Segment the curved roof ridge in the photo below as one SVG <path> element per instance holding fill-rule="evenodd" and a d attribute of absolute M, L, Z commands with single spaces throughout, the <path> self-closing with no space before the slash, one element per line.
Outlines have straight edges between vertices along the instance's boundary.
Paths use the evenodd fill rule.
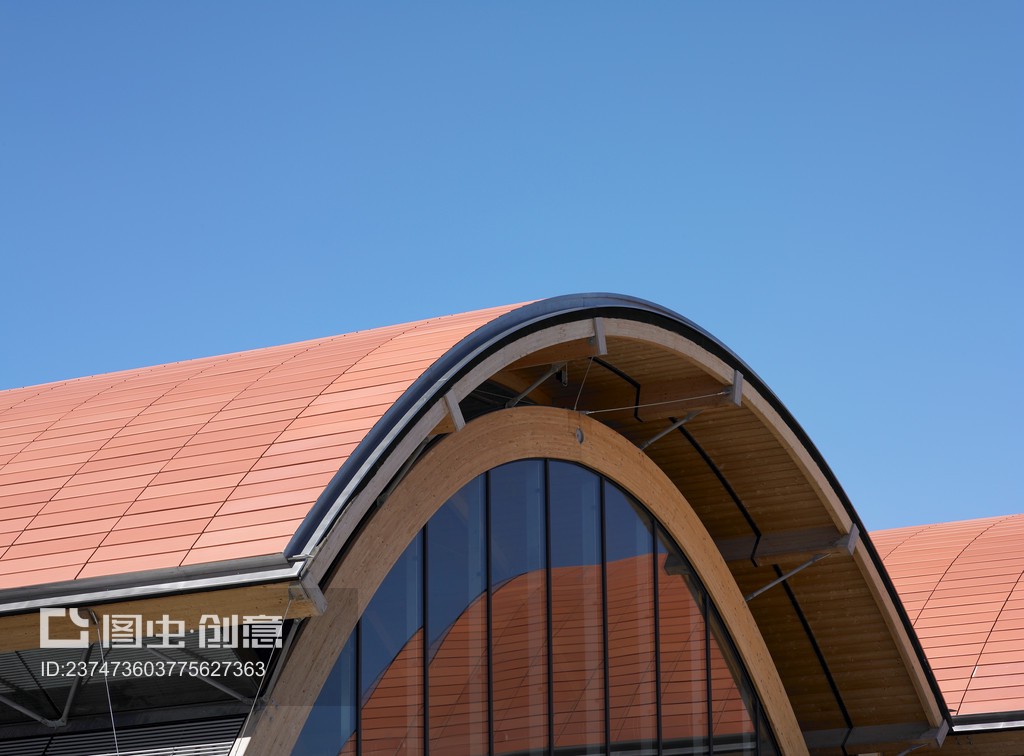
<path fill-rule="evenodd" d="M 958 554 L 954 556 L 937 580 L 935 585 L 922 605 L 919 614 L 924 613 L 933 597 L 935 592 L 957 562 L 971 547 L 977 541 L 1003 521 L 1007 517 L 997 517 L 995 518 L 984 518 L 978 521 L 967 521 L 970 522 L 979 522 L 991 519 L 992 521 L 970 539 L 968 543 L 961 548 Z M 938 526 L 934 524 L 929 526 L 929 530 Z"/>
<path fill-rule="evenodd" d="M 935 538 L 937 534 L 948 531 L 956 532 L 966 526 L 978 526 L 983 522 L 990 522 L 982 531 L 973 535 L 967 545 L 983 532 L 996 523 L 999 517 L 944 523 L 935 523 L 919 526 L 911 526 L 871 532 L 872 542 L 886 543 L 895 534 L 910 531 L 898 544 L 889 548 L 884 557 L 887 570 L 895 576 L 907 579 L 907 575 L 900 575 L 901 570 L 896 560 L 904 555 L 907 549 L 914 549 L 922 540 L 927 541 Z M 948 555 L 948 561 L 941 559 L 936 560 L 944 565 L 941 569 L 941 575 L 935 577 L 936 570 L 927 571 L 929 581 L 933 581 L 925 597 L 914 602 L 913 607 L 907 607 L 909 591 L 902 591 L 901 598 L 913 623 L 917 622 L 937 587 L 967 546 L 957 547 L 956 553 Z M 930 556 L 935 557 L 936 549 L 934 544 L 928 542 L 927 547 Z M 915 559 L 912 563 L 915 569 L 920 569 L 921 565 L 920 561 Z"/>
<path fill-rule="evenodd" d="M 910 526 L 874 531 L 870 532 L 870 537 L 875 544 L 881 558 L 886 558 L 906 544 L 913 538 L 922 534 L 929 529 L 936 526 L 933 524 L 928 525 Z M 894 533 L 906 533 L 894 543 L 888 542 Z"/>

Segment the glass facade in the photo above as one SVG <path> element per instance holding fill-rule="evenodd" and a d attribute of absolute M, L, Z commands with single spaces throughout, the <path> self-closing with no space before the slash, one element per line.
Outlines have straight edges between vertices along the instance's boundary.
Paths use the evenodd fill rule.
<path fill-rule="evenodd" d="M 735 753 L 774 756 L 777 749 L 758 700 L 719 616 L 684 555 L 642 505 L 605 478 L 581 466 L 553 460 L 525 460 L 504 465 L 474 479 L 438 510 L 396 563 L 372 599 L 342 651 L 309 716 L 293 752 L 301 756 L 348 754 L 355 756 L 523 756 L 535 754 L 650 756 Z"/>

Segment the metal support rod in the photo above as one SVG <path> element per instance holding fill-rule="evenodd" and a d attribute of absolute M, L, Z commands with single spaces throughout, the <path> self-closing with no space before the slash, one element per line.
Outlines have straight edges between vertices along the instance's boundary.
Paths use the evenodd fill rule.
<path fill-rule="evenodd" d="M 787 580 L 794 575 L 809 567 L 819 561 L 831 555 L 827 552 L 814 555 L 812 558 L 802 564 L 778 577 L 759 589 L 745 596 L 745 601 L 748 602 L 775 586 Z"/>
<path fill-rule="evenodd" d="M 910 753 L 924 747 L 930 744 L 926 743 L 922 743 L 913 746 L 904 750 L 897 755 L 900 756 L 905 756 Z"/>
<path fill-rule="evenodd" d="M 73 703 L 82 682 L 88 675 L 84 671 L 89 669 L 88 662 L 91 656 L 92 648 L 92 644 L 88 644 L 82 656 L 80 668 L 84 669 L 82 674 L 77 675 L 68 694 L 63 711 L 57 726 L 63 726 L 67 724 Z"/>
<path fill-rule="evenodd" d="M 248 704 L 252 703 L 253 699 L 247 697 L 210 677 L 206 676 L 196 675 L 195 678 L 229 695 L 243 703 Z M 152 647 L 147 647 L 148 651 L 159 658 L 174 663 L 178 663 L 178 660 Z M 203 658 L 192 653 L 186 648 L 182 650 L 199 659 Z"/>
<path fill-rule="evenodd" d="M 54 729 L 65 726 L 68 721 L 73 703 L 82 681 L 90 675 L 84 672 L 76 675 L 69 692 L 61 717 L 57 719 L 50 719 L 32 711 L 0 694 L 0 704 L 4 704 L 28 716 L 43 725 Z M 88 670 L 88 662 L 91 656 L 92 646 L 91 644 L 86 647 L 80 660 L 81 669 Z M 15 687 L 8 682 L 9 687 Z"/>
<path fill-rule="evenodd" d="M 265 699 L 271 693 L 282 670 L 289 653 L 295 637 L 299 629 L 303 622 L 303 618 L 299 618 L 294 620 L 288 634 L 284 639 L 279 660 L 265 688 L 261 693 L 261 699 Z"/>
<path fill-rule="evenodd" d="M 701 410 L 696 410 L 689 413 L 683 418 L 674 422 L 667 428 L 659 432 L 646 441 L 638 445 L 639 450 L 643 450 L 670 433 L 679 428 L 700 414 Z"/>
<path fill-rule="evenodd" d="M 565 368 L 567 365 L 566 361 L 552 364 L 548 370 L 525 390 L 515 397 L 509 400 L 506 404 L 506 408 L 513 408 L 521 401 L 549 378 Z"/>
<path fill-rule="evenodd" d="M 48 719 L 22 706 L 16 702 L 0 694 L 0 703 L 5 705 L 27 716 L 45 726 L 53 728 L 57 727 L 57 720 Z"/>

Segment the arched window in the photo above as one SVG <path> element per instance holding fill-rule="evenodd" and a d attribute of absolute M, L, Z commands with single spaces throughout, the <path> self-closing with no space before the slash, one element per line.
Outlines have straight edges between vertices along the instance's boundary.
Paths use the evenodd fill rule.
<path fill-rule="evenodd" d="M 584 467 L 567 462 L 534 459 L 508 463 L 473 479 L 435 513 L 396 562 L 359 620 L 312 709 L 293 752 L 298 755 L 341 754 L 364 756 L 524 756 L 530 754 L 605 754 L 647 756 L 735 752 L 772 756 L 777 750 L 758 701 L 719 616 L 684 555 L 644 507 L 610 481 Z"/>

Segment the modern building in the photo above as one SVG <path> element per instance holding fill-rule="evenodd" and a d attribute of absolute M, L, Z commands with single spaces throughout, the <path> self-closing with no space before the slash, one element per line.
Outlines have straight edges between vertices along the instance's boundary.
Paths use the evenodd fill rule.
<path fill-rule="evenodd" d="M 872 754 L 1024 754 L 1024 516 L 867 533 L 840 485 L 796 420 L 751 369 L 710 334 L 664 307 L 619 295 L 595 294 L 563 297 L 235 354 L 0 392 L 0 754 L 430 754 Z"/>

